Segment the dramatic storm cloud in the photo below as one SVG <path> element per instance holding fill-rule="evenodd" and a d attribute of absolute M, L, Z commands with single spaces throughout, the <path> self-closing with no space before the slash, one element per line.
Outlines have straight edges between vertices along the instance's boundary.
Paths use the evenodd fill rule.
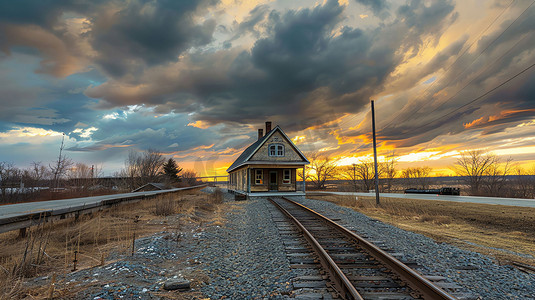
<path fill-rule="evenodd" d="M 381 153 L 395 149 L 400 155 L 431 149 L 439 155 L 477 148 L 497 150 L 532 147 L 535 115 L 535 29 L 535 7 L 526 2 L 437 0 L 377 1 L 364 0 L 286 1 L 193 0 L 189 1 L 154 0 L 46 1 L 22 0 L 0 2 L 0 156 L 0 161 L 14 161 L 21 165 L 54 156 L 61 133 L 67 134 L 67 150 L 76 159 L 120 166 L 128 151 L 154 148 L 185 162 L 218 161 L 216 168 L 224 169 L 254 138 L 256 128 L 269 119 L 280 125 L 305 150 L 319 150 L 346 157 L 366 156 L 370 150 L 370 99 L 376 100 L 377 120 Z M 36 141 L 24 153 L 28 158 L 11 154 L 30 137 Z M 39 153 L 47 153 L 46 158 L 38 158 Z M 39 138 L 44 141 L 39 151 Z"/>
<path fill-rule="evenodd" d="M 413 49 L 420 47 L 421 42 L 417 37 L 432 31 L 441 30 L 441 20 L 435 17 L 418 21 L 419 25 L 428 29 L 412 30 L 415 25 L 396 20 L 388 26 L 366 31 L 344 25 L 346 7 L 335 1 L 327 1 L 323 5 L 284 12 L 261 9 L 266 18 L 258 17 L 256 8 L 245 21 L 237 26 L 239 31 L 250 31 L 259 26 L 263 28 L 263 37 L 257 39 L 250 49 L 241 50 L 237 47 L 206 52 L 195 52 L 188 55 L 181 62 L 145 72 L 137 84 L 116 80 L 87 90 L 88 96 L 103 99 L 114 106 L 141 102 L 164 105 L 170 109 L 196 113 L 195 118 L 215 124 L 222 122 L 249 122 L 266 118 L 274 118 L 282 121 L 293 115 L 300 115 L 300 129 L 306 128 L 328 111 L 338 115 L 357 112 L 363 108 L 373 94 L 381 90 L 387 77 L 403 59 L 402 53 L 396 53 L 401 46 Z M 434 8 L 432 12 L 446 10 L 442 15 L 447 15 L 453 7 L 441 4 L 439 8 Z M 418 18 L 417 12 L 412 12 L 413 18 Z"/>

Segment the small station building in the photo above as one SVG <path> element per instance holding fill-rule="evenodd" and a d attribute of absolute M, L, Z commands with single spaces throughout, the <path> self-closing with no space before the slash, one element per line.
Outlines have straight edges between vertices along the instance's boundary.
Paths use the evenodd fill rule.
<path fill-rule="evenodd" d="M 266 135 L 263 134 L 263 129 L 258 129 L 258 138 L 253 144 L 246 148 L 227 170 L 229 174 L 229 191 L 242 195 L 248 198 L 257 197 L 282 196 L 305 196 L 305 171 L 306 165 L 310 163 L 304 155 L 278 125 L 272 129 L 272 122 L 266 122 L 265 127 Z M 298 175 L 299 173 L 303 175 L 299 181 Z"/>

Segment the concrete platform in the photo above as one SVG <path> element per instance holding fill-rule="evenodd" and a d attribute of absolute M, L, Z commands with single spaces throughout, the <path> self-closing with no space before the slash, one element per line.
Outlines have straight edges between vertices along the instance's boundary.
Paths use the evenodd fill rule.
<path fill-rule="evenodd" d="M 301 191 L 293 192 L 279 192 L 275 191 L 269 192 L 258 192 L 244 193 L 240 191 L 236 191 L 232 190 L 227 190 L 231 193 L 240 194 L 245 195 L 247 199 L 267 198 L 270 197 L 296 197 L 305 198 L 306 194 L 306 193 Z"/>
<path fill-rule="evenodd" d="M 250 197 L 282 197 L 282 196 L 286 197 L 299 196 L 303 196 L 303 197 L 307 194 L 304 192 L 258 192 L 254 193 L 247 193 L 247 196 Z"/>

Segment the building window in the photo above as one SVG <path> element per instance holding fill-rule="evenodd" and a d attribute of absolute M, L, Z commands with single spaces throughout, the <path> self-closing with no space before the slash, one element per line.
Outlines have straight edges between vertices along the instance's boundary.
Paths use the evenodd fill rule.
<path fill-rule="evenodd" d="M 280 144 L 271 144 L 269 147 L 269 156 L 284 156 L 284 145 Z"/>
<path fill-rule="evenodd" d="M 284 169 L 283 172 L 283 184 L 290 184 L 291 182 L 291 170 L 289 169 Z"/>
<path fill-rule="evenodd" d="M 263 170 L 261 169 L 255 169 L 255 184 L 259 185 L 263 184 Z"/>

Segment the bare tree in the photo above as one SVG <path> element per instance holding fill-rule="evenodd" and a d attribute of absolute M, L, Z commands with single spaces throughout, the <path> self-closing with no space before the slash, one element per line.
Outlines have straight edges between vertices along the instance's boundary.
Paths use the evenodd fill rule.
<path fill-rule="evenodd" d="M 354 164 L 352 165 L 339 167 L 339 172 L 340 177 L 351 182 L 352 189 L 353 191 L 357 191 L 359 190 L 358 183 L 359 178 L 358 180 L 356 173 L 356 165 Z"/>
<path fill-rule="evenodd" d="M 28 182 L 28 187 L 36 188 L 45 185 L 45 180 L 50 180 L 51 174 L 48 168 L 40 162 L 36 162 L 32 162 L 30 167 L 24 170 L 24 182 Z M 48 184 L 47 182 L 47 186 L 49 186 Z"/>
<path fill-rule="evenodd" d="M 82 163 L 77 163 L 69 169 L 67 176 L 72 184 L 77 188 L 87 188 L 90 186 L 95 184 L 95 178 L 99 177 L 102 171 L 102 168 L 94 165 L 90 166 L 86 164 Z"/>
<path fill-rule="evenodd" d="M 457 161 L 454 167 L 454 170 L 458 176 L 462 176 L 465 183 L 469 186 L 471 195 L 481 195 L 482 191 L 482 186 L 484 183 L 485 177 L 488 173 L 489 168 L 500 163 L 496 155 L 489 153 L 485 153 L 481 150 L 469 150 L 461 153 L 461 157 Z"/>
<path fill-rule="evenodd" d="M 127 159 L 125 162 L 125 173 L 131 180 L 131 189 L 144 184 L 157 181 L 161 173 L 164 162 L 165 164 L 165 159 L 159 151 L 153 149 L 149 149 L 141 153 L 139 153 L 133 150 L 130 151 Z"/>
<path fill-rule="evenodd" d="M 0 187 L 1 193 L 0 202 L 9 203 L 14 203 L 19 202 L 23 199 L 24 193 L 21 189 L 18 189 L 23 187 L 23 171 L 19 169 L 12 163 L 4 162 L 0 162 Z"/>
<path fill-rule="evenodd" d="M 194 170 L 184 170 L 181 177 L 183 183 L 188 185 L 191 186 L 195 185 L 197 182 L 197 178 L 198 176 Z"/>
<path fill-rule="evenodd" d="M 7 194 L 7 192 L 6 194 L 7 189 L 12 187 L 14 179 L 15 176 L 17 172 L 16 168 L 13 163 L 4 162 L 0 162 L 0 187 L 2 195 L 2 198 L 5 202 Z"/>
<path fill-rule="evenodd" d="M 36 161 L 32 162 L 29 171 L 33 180 L 40 182 L 38 181 L 49 179 L 51 174 L 45 165 L 44 165 L 40 162 L 34 162 Z"/>
<path fill-rule="evenodd" d="M 352 166 L 355 168 L 356 179 L 360 180 L 362 184 L 365 191 L 368 191 L 374 189 L 375 184 L 375 168 L 374 161 L 370 158 L 365 158 L 367 159 L 362 159 L 357 163 Z M 383 169 L 382 164 L 378 164 L 378 177 L 381 177 L 383 173 Z"/>
<path fill-rule="evenodd" d="M 423 167 L 410 167 L 405 169 L 401 171 L 401 176 L 405 181 L 405 188 L 410 188 L 415 187 L 423 189 L 428 189 L 431 183 L 430 173 L 432 170 L 432 168 L 425 166 Z"/>
<path fill-rule="evenodd" d="M 159 151 L 152 149 L 148 149 L 142 153 L 141 160 L 141 177 L 146 181 L 145 183 L 157 180 L 162 171 L 163 164 L 165 163 L 165 159 Z"/>
<path fill-rule="evenodd" d="M 309 177 L 313 184 L 316 189 L 325 189 L 325 181 L 336 178 L 337 164 L 338 160 L 332 158 L 325 154 L 321 154 L 317 152 L 307 154 L 308 159 L 309 157 L 310 164 L 308 168 L 306 168 L 310 170 Z"/>
<path fill-rule="evenodd" d="M 351 181 L 355 190 L 361 190 L 368 191 L 375 188 L 375 166 L 372 158 L 364 158 L 359 160 L 359 162 L 351 165 L 352 166 L 344 166 L 340 168 L 340 177 Z M 378 163 L 378 171 L 380 189 L 390 191 L 393 185 L 393 181 L 397 174 L 395 153 L 393 151 L 392 154 L 388 156 L 386 160 Z M 358 187 L 359 183 L 362 184 L 360 188 Z"/>
<path fill-rule="evenodd" d="M 485 170 L 484 175 L 482 182 L 482 188 L 484 195 L 489 196 L 507 196 L 506 193 L 507 176 L 511 174 L 512 164 L 512 158 L 508 158 L 504 163 L 501 163 L 500 159 L 496 158 L 495 163 L 491 165 Z"/>
<path fill-rule="evenodd" d="M 73 179 L 92 178 L 93 176 L 94 169 L 88 165 L 83 163 L 75 163 L 68 171 L 68 178 Z"/>
<path fill-rule="evenodd" d="M 531 198 L 535 198 L 535 165 L 529 172 L 519 167 L 516 168 L 514 172 L 515 175 L 512 180 L 512 192 L 511 197 L 533 199 Z"/>
<path fill-rule="evenodd" d="M 129 152 L 127 159 L 125 161 L 125 168 L 123 174 L 126 177 L 130 178 L 130 189 L 132 190 L 137 186 L 141 184 L 139 184 L 140 178 L 140 159 L 139 155 L 135 150 L 131 149 Z"/>
<path fill-rule="evenodd" d="M 395 151 L 392 151 L 391 153 L 383 163 L 382 162 L 383 168 L 383 175 L 385 184 L 384 185 L 384 190 L 390 192 L 394 183 L 395 178 L 397 173 L 396 166 L 397 160 L 395 155 Z"/>

